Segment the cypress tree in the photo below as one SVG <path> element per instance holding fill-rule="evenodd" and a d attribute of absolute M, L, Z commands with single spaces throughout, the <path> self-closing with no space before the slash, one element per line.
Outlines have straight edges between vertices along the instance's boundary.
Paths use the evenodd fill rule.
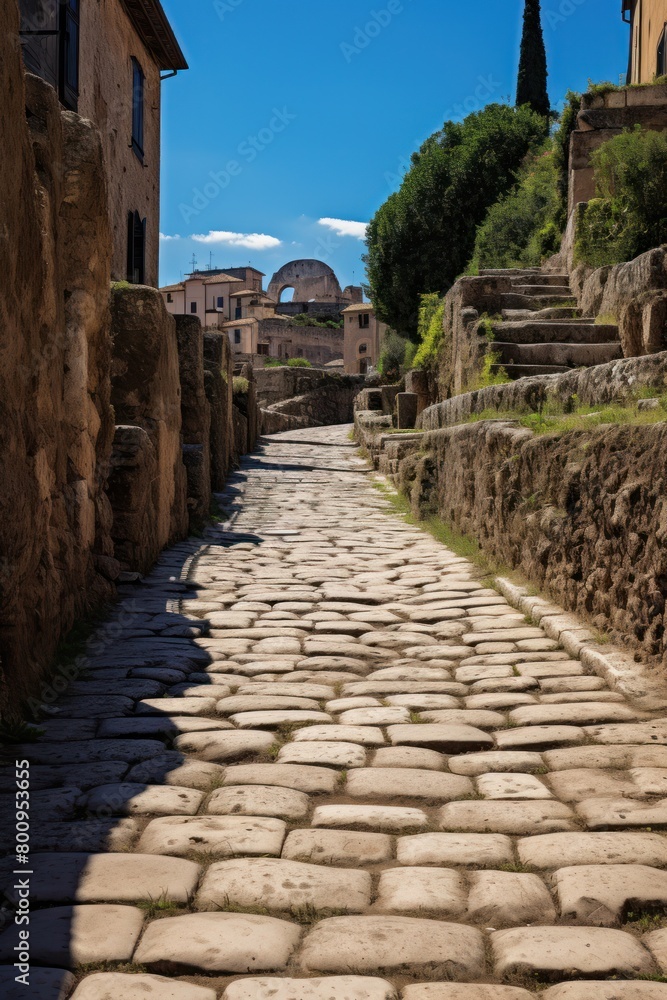
<path fill-rule="evenodd" d="M 525 4 L 516 102 L 516 106 L 528 105 L 536 112 L 547 119 L 550 112 L 550 105 L 547 87 L 547 61 L 541 19 L 540 0 L 525 0 Z"/>

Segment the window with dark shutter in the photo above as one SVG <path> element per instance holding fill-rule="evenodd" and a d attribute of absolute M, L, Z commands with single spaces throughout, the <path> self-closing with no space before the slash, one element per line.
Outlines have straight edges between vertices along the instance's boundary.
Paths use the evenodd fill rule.
<path fill-rule="evenodd" d="M 144 152 L 144 101 L 145 77 L 142 68 L 136 59 L 132 58 L 133 79 L 132 100 L 132 148 L 139 159 L 143 162 Z"/>
<path fill-rule="evenodd" d="M 77 111 L 79 83 L 79 14 L 80 0 L 20 0 L 21 21 L 20 32 L 23 55 L 26 70 L 40 77 L 56 89 L 60 102 L 70 110 Z"/>
<path fill-rule="evenodd" d="M 128 212 L 127 257 L 127 279 L 130 283 L 145 284 L 145 254 L 146 232 L 146 219 L 141 219 L 138 212 Z"/>
<path fill-rule="evenodd" d="M 657 59 L 656 76 L 661 77 L 667 75 L 667 24 L 666 24 L 661 35 L 657 50 Z"/>

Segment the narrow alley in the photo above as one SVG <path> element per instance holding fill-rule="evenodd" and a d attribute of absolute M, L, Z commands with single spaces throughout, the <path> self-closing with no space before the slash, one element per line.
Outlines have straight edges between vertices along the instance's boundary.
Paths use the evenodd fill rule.
<path fill-rule="evenodd" d="M 396 514 L 351 440 L 348 425 L 275 434 L 244 460 L 220 499 L 227 521 L 167 551 L 144 582 L 124 585 L 111 617 L 91 640 L 80 673 L 50 712 L 36 741 L 15 747 L 17 760 L 31 763 L 30 960 L 34 996 L 96 1000 L 501 1000 L 608 1000 L 611 978 L 619 1000 L 656 1000 L 666 994 L 667 930 L 656 914 L 667 905 L 667 720 L 636 708 L 512 608 L 472 565 Z M 4 997 L 22 997 L 14 966 L 17 929 L 11 924 L 0 937 Z M 3 890 L 17 902 L 17 863 L 12 856 L 3 867 Z M 8 809 L 15 776 L 5 769 L 2 782 Z"/>

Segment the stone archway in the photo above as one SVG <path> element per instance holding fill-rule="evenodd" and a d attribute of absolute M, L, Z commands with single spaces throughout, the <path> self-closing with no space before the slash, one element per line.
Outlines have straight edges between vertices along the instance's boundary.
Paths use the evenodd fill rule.
<path fill-rule="evenodd" d="M 333 269 L 324 262 L 312 259 L 290 261 L 272 276 L 267 292 L 270 298 L 277 302 L 286 288 L 294 288 L 293 302 L 306 302 L 313 301 L 320 302 L 343 303 L 346 299 Z"/>

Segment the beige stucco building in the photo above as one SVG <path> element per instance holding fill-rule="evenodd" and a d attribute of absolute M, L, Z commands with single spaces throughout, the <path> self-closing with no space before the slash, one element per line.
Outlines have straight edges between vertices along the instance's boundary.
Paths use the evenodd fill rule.
<path fill-rule="evenodd" d="M 303 358 L 315 365 L 324 365 L 334 361 L 343 361 L 344 330 L 292 322 L 291 318 L 276 311 L 277 301 L 262 290 L 263 273 L 251 267 L 192 272 L 180 283 L 160 288 L 167 310 L 173 314 L 198 315 L 204 327 L 226 330 L 233 353 L 238 359 L 261 366 L 264 358 L 286 359 Z"/>
<path fill-rule="evenodd" d="M 107 176 L 113 245 L 112 278 L 158 286 L 160 161 L 161 80 L 188 66 L 159 0 L 20 0 L 22 44 L 26 69 L 42 77 L 56 89 L 63 106 L 93 121 L 101 132 Z"/>
<path fill-rule="evenodd" d="M 629 67 L 627 80 L 628 84 L 650 84 L 656 77 L 667 75 L 667 0 L 622 0 L 624 19 L 629 22 L 631 31 Z"/>
<path fill-rule="evenodd" d="M 369 302 L 349 306 L 343 310 L 344 324 L 344 360 L 346 374 L 365 374 L 377 364 L 381 349 L 381 344 L 388 326 L 376 318 L 374 308 Z"/>

